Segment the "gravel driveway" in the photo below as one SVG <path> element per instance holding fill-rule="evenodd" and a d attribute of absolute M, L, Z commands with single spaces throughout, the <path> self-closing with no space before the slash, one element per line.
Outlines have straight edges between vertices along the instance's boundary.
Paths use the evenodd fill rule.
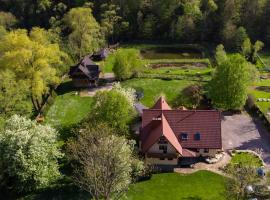
<path fill-rule="evenodd" d="M 234 149 L 247 150 L 261 151 L 261 155 L 268 167 L 270 167 L 270 134 L 265 128 L 263 124 L 258 120 L 253 120 L 248 114 L 244 113 L 244 114 L 229 116 L 223 116 L 222 125 L 222 133 L 223 149 L 225 150 Z"/>

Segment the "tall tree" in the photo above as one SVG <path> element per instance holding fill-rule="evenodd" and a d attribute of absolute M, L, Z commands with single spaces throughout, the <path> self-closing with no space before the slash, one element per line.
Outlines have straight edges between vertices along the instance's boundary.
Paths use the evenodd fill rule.
<path fill-rule="evenodd" d="M 16 76 L 12 71 L 8 70 L 7 70 L 0 71 L 0 117 L 4 118 L 8 118 L 12 116 L 14 114 L 18 114 L 27 116 L 31 115 L 32 111 L 32 107 L 30 99 L 30 95 L 29 86 L 26 81 L 22 80 L 16 80 Z"/>
<path fill-rule="evenodd" d="M 247 87 L 251 77 L 250 70 L 251 68 L 249 63 L 239 53 L 234 55 L 230 56 L 224 61 L 219 64 L 218 65 L 212 80 L 210 83 L 210 87 L 209 92 L 211 98 L 215 106 L 218 108 L 225 110 L 233 109 L 234 110 L 241 110 L 245 103 L 247 98 Z"/>
<path fill-rule="evenodd" d="M 57 140 L 57 134 L 56 130 L 47 125 L 40 125 L 25 118 L 14 115 L 5 123 L 5 127 L 0 130 L 0 167 L 2 167 L 0 178 L 0 182 L 7 183 L 6 187 L 14 190 L 18 192 L 25 192 L 48 186 L 51 183 L 60 177 L 59 166 L 57 160 L 63 156 L 58 147 Z"/>
<path fill-rule="evenodd" d="M 109 41 L 111 37 L 113 44 L 114 42 L 114 35 L 116 32 L 117 25 L 122 24 L 120 23 L 122 18 L 122 17 L 118 15 L 118 13 L 120 9 L 120 7 L 114 4 L 109 4 L 105 3 L 101 5 L 102 14 L 101 15 L 101 27 L 104 34 L 108 42 L 110 42 Z M 118 27 L 119 29 L 119 26 Z"/>
<path fill-rule="evenodd" d="M 7 69 L 13 71 L 16 76 L 16 80 L 23 80 L 28 82 L 30 89 L 31 93 L 31 97 L 33 105 L 36 111 L 40 111 L 42 99 L 47 92 L 48 94 L 50 88 L 58 83 L 59 83 L 58 71 L 64 63 L 64 62 L 67 57 L 65 53 L 61 51 L 57 43 L 52 43 L 51 38 L 51 34 L 47 31 L 43 29 L 37 28 L 33 28 L 29 35 L 28 35 L 26 30 L 19 30 L 12 31 L 3 36 L 0 41 L 0 70 Z"/>
<path fill-rule="evenodd" d="M 71 33 L 68 36 L 68 45 L 70 49 L 70 52 L 76 62 L 84 56 L 90 54 L 99 49 L 104 42 L 104 39 L 101 30 L 100 26 L 95 19 L 92 14 L 92 9 L 87 7 L 80 7 L 76 8 L 72 8 L 64 17 L 64 21 Z"/>
<path fill-rule="evenodd" d="M 134 143 L 126 140 L 124 137 L 115 136 L 118 134 L 105 124 L 100 124 L 94 127 L 89 125 L 79 130 L 78 138 L 68 144 L 68 148 L 70 157 L 78 165 L 74 165 L 74 180 L 76 184 L 84 190 L 88 191 L 96 200 L 103 199 L 109 200 L 110 199 L 117 199 L 127 190 L 129 185 L 132 181 L 133 164 L 136 163 L 137 170 L 138 172 L 143 169 L 143 163 L 135 158 L 133 155 Z"/>

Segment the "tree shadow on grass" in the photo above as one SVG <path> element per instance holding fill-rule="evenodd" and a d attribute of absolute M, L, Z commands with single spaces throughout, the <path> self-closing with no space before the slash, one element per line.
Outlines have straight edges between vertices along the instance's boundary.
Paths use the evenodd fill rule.
<path fill-rule="evenodd" d="M 62 83 L 57 87 L 56 91 L 57 95 L 62 95 L 70 92 L 77 91 L 77 90 L 73 85 L 72 81 L 70 80 L 68 81 L 66 81 Z"/>
<path fill-rule="evenodd" d="M 266 92 L 270 92 L 270 86 L 260 86 L 255 88 L 257 89 L 255 90 Z"/>
<path fill-rule="evenodd" d="M 198 196 L 193 196 L 191 197 L 186 197 L 181 200 L 202 200 L 202 198 Z"/>
<path fill-rule="evenodd" d="M 87 200 L 91 199 L 91 195 L 90 197 L 89 193 L 82 191 L 77 187 L 74 184 L 70 183 L 71 184 L 66 184 L 58 185 L 54 187 L 43 189 L 45 190 L 40 191 L 35 194 L 29 195 L 26 197 L 22 199 L 24 200 L 53 200 L 51 199 L 58 200 Z"/>

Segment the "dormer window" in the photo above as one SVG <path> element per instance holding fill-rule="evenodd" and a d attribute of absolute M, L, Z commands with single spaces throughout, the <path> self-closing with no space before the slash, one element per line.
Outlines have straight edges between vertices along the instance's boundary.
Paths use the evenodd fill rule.
<path fill-rule="evenodd" d="M 194 139 L 197 141 L 201 140 L 201 135 L 198 131 L 194 136 Z"/>
<path fill-rule="evenodd" d="M 181 133 L 180 138 L 183 142 L 184 141 L 188 140 L 188 134 L 186 133 Z"/>

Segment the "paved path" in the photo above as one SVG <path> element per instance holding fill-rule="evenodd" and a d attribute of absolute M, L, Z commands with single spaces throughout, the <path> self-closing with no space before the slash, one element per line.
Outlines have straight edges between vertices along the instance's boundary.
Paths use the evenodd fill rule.
<path fill-rule="evenodd" d="M 192 167 L 194 168 L 176 168 L 175 167 L 174 172 L 180 173 L 189 174 L 202 170 L 206 170 L 211 171 L 215 173 L 217 173 L 221 175 L 226 175 L 221 169 L 229 163 L 231 159 L 230 155 L 228 153 L 224 152 L 224 156 L 221 159 L 221 160 L 216 163 L 213 164 L 209 164 L 201 162 L 197 163 Z"/>
<path fill-rule="evenodd" d="M 266 129 L 260 120 L 252 119 L 248 114 L 244 113 L 244 114 L 235 115 L 231 116 L 224 116 L 222 122 L 222 136 L 223 146 L 224 150 L 236 149 L 243 150 L 252 150 L 258 153 L 260 153 L 264 161 L 269 168 L 270 166 L 270 133 Z"/>
<path fill-rule="evenodd" d="M 108 91 L 112 89 L 113 88 L 113 84 L 111 83 L 106 84 L 105 86 L 101 86 L 94 88 L 93 88 L 86 90 L 81 91 L 80 94 L 81 97 L 85 97 L 87 96 L 91 97 L 95 96 L 95 94 L 99 91 Z"/>

